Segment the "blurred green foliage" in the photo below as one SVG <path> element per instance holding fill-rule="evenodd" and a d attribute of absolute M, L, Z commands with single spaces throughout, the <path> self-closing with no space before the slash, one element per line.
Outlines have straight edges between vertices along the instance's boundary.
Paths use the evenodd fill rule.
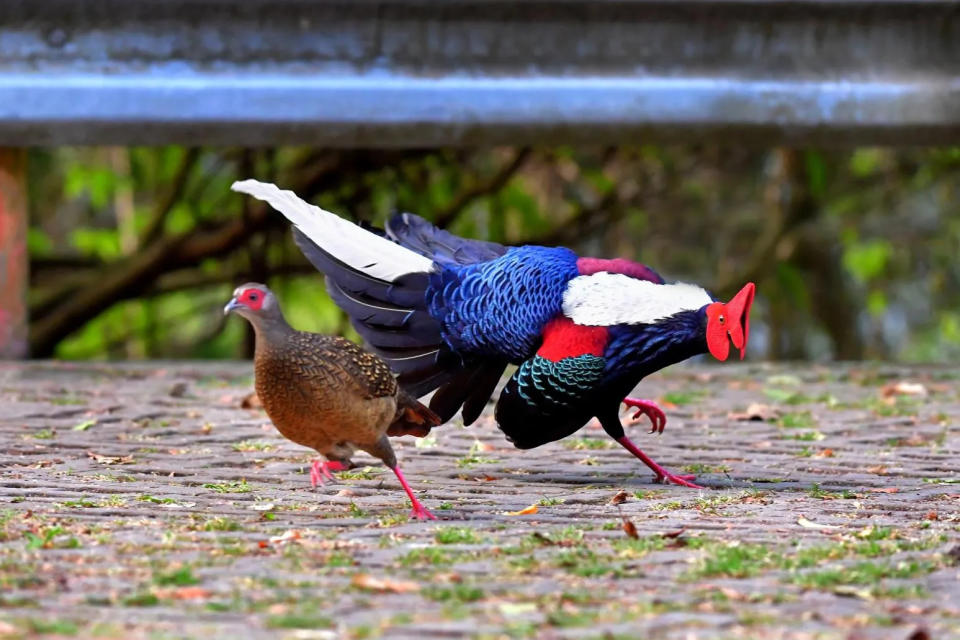
<path fill-rule="evenodd" d="M 671 146 L 646 145 L 627 148 L 322 152 L 310 149 L 69 148 L 31 151 L 29 171 L 32 332 L 34 355 L 70 358 L 228 358 L 249 355 L 251 340 L 245 322 L 224 319 L 221 310 L 235 286 L 249 280 L 266 281 L 277 291 L 291 324 L 301 329 L 356 335 L 325 293 L 323 283 L 294 248 L 282 218 L 229 191 L 231 181 L 248 176 L 273 181 L 353 220 L 379 224 L 394 211 L 413 211 L 459 234 L 508 243 L 565 244 L 585 254 L 627 257 L 647 262 L 670 278 L 697 281 L 725 297 L 752 278 L 760 289 L 754 310 L 751 354 L 756 357 L 789 358 L 859 357 L 925 361 L 953 360 L 960 354 L 960 149 L 902 150 L 868 148 L 845 151 L 754 150 L 703 145 Z"/>

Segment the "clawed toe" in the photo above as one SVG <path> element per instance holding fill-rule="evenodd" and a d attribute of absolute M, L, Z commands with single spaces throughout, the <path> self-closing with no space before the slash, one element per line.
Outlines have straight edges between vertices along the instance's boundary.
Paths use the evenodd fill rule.
<path fill-rule="evenodd" d="M 699 489 L 703 489 L 707 488 L 689 481 L 696 479 L 696 475 L 677 475 L 666 472 L 662 475 L 657 475 L 654 482 L 666 484 L 670 483 L 690 488 Z"/>

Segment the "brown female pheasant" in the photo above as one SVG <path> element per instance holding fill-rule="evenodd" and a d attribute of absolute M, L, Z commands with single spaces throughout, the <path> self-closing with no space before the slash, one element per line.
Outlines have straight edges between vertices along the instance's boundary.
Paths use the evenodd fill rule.
<path fill-rule="evenodd" d="M 224 310 L 225 314 L 235 312 L 248 320 L 255 329 L 255 388 L 266 412 L 282 435 L 294 442 L 314 449 L 326 458 L 325 462 L 315 461 L 311 469 L 311 482 L 314 487 L 332 476 L 330 472 L 352 468 L 351 456 L 357 448 L 380 459 L 394 472 L 413 504 L 412 518 L 436 519 L 416 498 L 400 469 L 387 436 L 409 434 L 422 436 L 441 423 L 437 415 L 401 389 L 384 361 L 344 338 L 293 330 L 285 320 L 275 296 L 264 284 L 249 283 L 238 287 Z"/>

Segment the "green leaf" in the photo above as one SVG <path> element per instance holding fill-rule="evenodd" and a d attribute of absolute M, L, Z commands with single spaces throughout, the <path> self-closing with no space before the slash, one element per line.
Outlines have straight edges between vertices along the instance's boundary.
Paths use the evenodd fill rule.
<path fill-rule="evenodd" d="M 884 239 L 873 239 L 848 246 L 843 257 L 843 262 L 846 269 L 860 282 L 867 282 L 881 275 L 884 271 L 893 252 L 891 243 Z"/>
<path fill-rule="evenodd" d="M 874 316 L 881 316 L 888 309 L 888 300 L 886 295 L 883 291 L 875 290 L 868 293 L 867 304 L 867 308 L 870 314 Z"/>
<path fill-rule="evenodd" d="M 95 256 L 106 260 L 118 257 L 120 253 L 119 233 L 113 229 L 78 228 L 71 232 L 71 242 L 82 254 Z"/>
<path fill-rule="evenodd" d="M 49 235 L 41 229 L 30 227 L 27 232 L 27 245 L 28 251 L 31 256 L 40 256 L 49 255 L 53 250 L 53 242 Z"/>
<path fill-rule="evenodd" d="M 821 153 L 814 151 L 808 151 L 804 157 L 809 192 L 816 198 L 822 198 L 826 191 L 826 177 L 827 171 L 826 164 Z"/>

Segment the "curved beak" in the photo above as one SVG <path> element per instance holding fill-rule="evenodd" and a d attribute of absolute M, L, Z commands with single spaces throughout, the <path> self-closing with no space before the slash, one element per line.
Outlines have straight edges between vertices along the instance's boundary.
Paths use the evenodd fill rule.
<path fill-rule="evenodd" d="M 224 315 L 227 315 L 233 311 L 233 310 L 242 306 L 239 302 L 237 302 L 236 298 L 232 298 L 223 309 Z"/>

